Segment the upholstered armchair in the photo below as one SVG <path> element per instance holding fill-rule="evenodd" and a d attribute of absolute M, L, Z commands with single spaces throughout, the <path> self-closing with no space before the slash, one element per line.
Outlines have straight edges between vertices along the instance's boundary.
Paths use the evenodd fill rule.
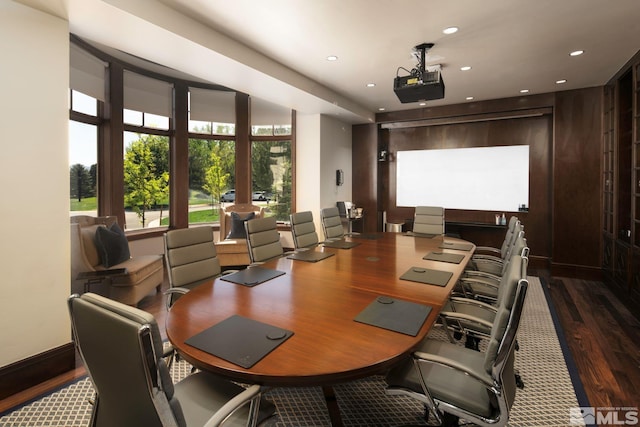
<path fill-rule="evenodd" d="M 220 230 L 219 239 L 216 243 L 216 250 L 221 267 L 240 266 L 245 266 L 250 264 L 250 259 L 246 239 L 246 233 L 244 225 L 245 220 L 264 217 L 264 208 L 251 204 L 237 204 L 225 207 L 220 209 Z"/>
<path fill-rule="evenodd" d="M 87 216 L 74 216 L 70 218 L 71 240 L 71 293 L 82 293 L 89 290 L 125 304 L 134 306 L 154 289 L 159 290 L 163 280 L 163 261 L 161 255 L 149 255 L 130 257 L 128 243 L 124 234 L 117 224 L 116 216 L 95 217 Z"/>

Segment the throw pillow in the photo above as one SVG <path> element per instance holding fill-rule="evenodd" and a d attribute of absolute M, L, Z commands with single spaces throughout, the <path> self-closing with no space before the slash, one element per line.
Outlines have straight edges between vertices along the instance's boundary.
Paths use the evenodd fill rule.
<path fill-rule="evenodd" d="M 239 214 L 235 212 L 231 212 L 231 229 L 225 239 L 246 239 L 246 232 L 244 224 L 247 221 L 255 218 L 255 212 L 251 212 L 243 219 Z"/>
<path fill-rule="evenodd" d="M 95 245 L 99 253 L 102 265 L 107 268 L 125 261 L 130 258 L 130 252 L 127 239 L 124 233 L 117 223 L 113 223 L 109 228 L 103 227 L 97 228 L 95 236 Z"/>

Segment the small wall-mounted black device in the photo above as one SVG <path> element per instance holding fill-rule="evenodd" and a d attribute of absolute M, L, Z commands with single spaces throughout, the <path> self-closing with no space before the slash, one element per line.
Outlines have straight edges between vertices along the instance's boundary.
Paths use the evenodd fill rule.
<path fill-rule="evenodd" d="M 337 169 L 336 172 L 336 185 L 339 186 L 343 185 L 344 181 L 344 174 L 343 170 L 339 169 Z"/>

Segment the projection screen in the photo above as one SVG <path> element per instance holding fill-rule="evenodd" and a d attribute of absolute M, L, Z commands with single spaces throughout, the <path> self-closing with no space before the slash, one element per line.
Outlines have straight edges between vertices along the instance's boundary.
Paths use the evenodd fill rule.
<path fill-rule="evenodd" d="M 518 211 L 521 205 L 529 206 L 529 145 L 515 145 L 509 146 L 445 149 L 398 151 L 396 155 L 396 205 L 405 207 L 426 206 L 440 206 L 450 209 L 479 210 L 504 212 L 505 211 Z"/>

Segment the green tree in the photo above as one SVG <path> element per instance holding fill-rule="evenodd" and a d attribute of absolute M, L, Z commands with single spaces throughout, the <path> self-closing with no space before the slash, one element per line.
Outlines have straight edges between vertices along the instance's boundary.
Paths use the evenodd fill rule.
<path fill-rule="evenodd" d="M 226 189 L 227 181 L 229 177 L 229 174 L 224 172 L 221 166 L 221 159 L 216 153 L 212 151 L 210 156 L 211 166 L 207 169 L 206 173 L 204 189 L 211 197 L 213 206 L 217 200 L 219 202 L 222 192 Z"/>
<path fill-rule="evenodd" d="M 271 157 L 271 147 L 275 144 L 272 142 L 259 141 L 252 144 L 251 156 L 252 166 L 252 182 L 253 190 L 271 190 L 274 183 L 274 177 L 270 166 L 275 163 Z"/>
<path fill-rule="evenodd" d="M 147 143 L 144 137 L 130 144 L 126 151 L 124 162 L 125 204 L 131 207 L 136 213 L 140 219 L 144 229 L 146 222 L 146 212 L 166 196 L 168 189 L 168 171 L 156 171 L 157 163 L 152 150 L 154 143 Z"/>
<path fill-rule="evenodd" d="M 292 179 L 291 162 L 286 158 L 282 163 L 283 170 L 281 190 L 277 192 L 278 199 L 275 208 L 275 215 L 277 220 L 285 221 L 289 220 L 289 216 L 291 212 L 292 194 Z"/>
<path fill-rule="evenodd" d="M 91 197 L 95 195 L 95 187 L 89 170 L 83 164 L 75 164 L 70 167 L 70 198 L 77 198 L 78 201 L 82 201 L 82 198 Z"/>

